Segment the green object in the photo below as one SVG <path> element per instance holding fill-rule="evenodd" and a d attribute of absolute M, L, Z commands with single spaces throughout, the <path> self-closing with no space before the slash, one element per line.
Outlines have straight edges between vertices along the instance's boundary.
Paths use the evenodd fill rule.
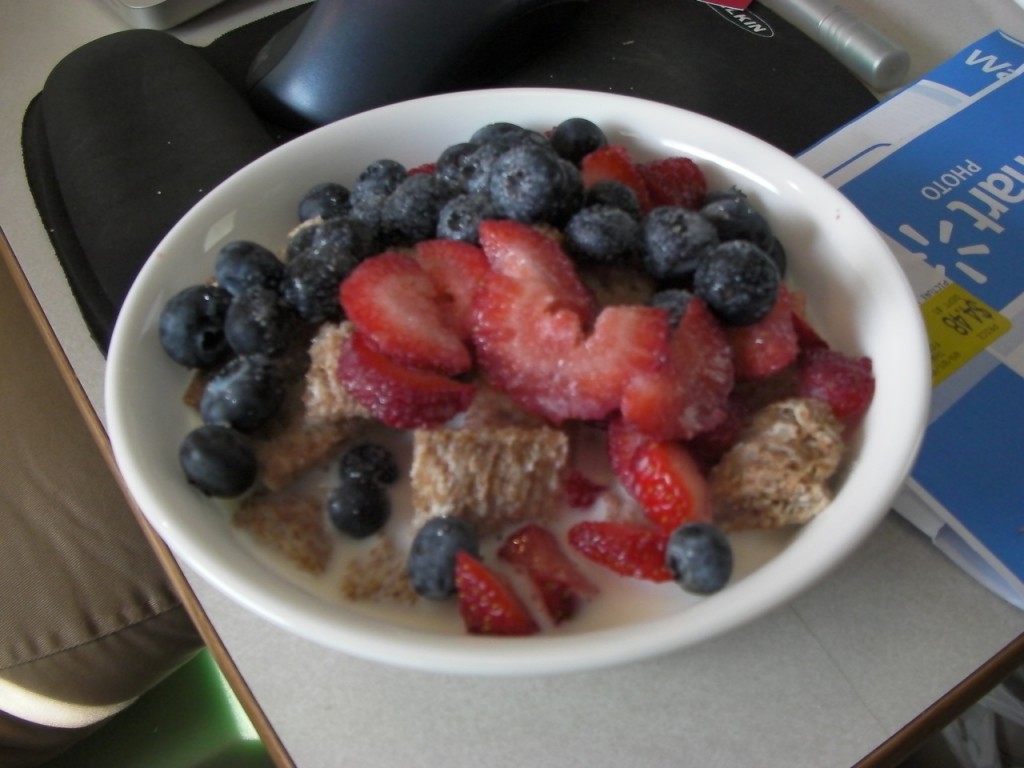
<path fill-rule="evenodd" d="M 192 659 L 94 733 L 48 764 L 49 768 L 226 768 L 270 768 L 273 764 L 250 721 L 217 666 L 208 650 L 203 649 Z"/>

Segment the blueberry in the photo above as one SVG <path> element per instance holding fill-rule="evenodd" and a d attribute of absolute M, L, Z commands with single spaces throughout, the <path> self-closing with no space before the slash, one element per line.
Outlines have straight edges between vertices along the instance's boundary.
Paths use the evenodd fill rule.
<path fill-rule="evenodd" d="M 707 523 L 690 523 L 682 526 L 670 535 L 666 549 L 666 564 L 677 582 L 687 591 L 696 594 L 705 595 L 720 591 L 728 582 L 733 570 L 733 554 L 729 541 L 719 528 Z"/>
<path fill-rule="evenodd" d="M 386 524 L 390 516 L 391 507 L 387 490 L 372 478 L 363 476 L 346 478 L 329 492 L 326 503 L 328 517 L 338 530 L 354 538 L 360 539 L 365 538 L 381 530 Z"/>
<path fill-rule="evenodd" d="M 407 572 L 410 582 L 417 594 L 429 599 L 443 600 L 455 594 L 455 562 L 458 551 L 465 551 L 475 556 L 479 556 L 477 537 L 473 529 L 465 520 L 455 517 L 438 517 L 427 520 L 415 535 L 407 560 Z"/>
<path fill-rule="evenodd" d="M 350 217 L 340 217 L 310 224 L 299 228 L 286 245 L 287 262 L 301 255 L 310 255 L 336 262 L 339 269 L 343 271 L 350 270 L 360 261 L 371 253 L 375 247 L 371 233 L 366 225 Z"/>
<path fill-rule="evenodd" d="M 409 245 L 436 236 L 438 217 L 443 206 L 457 193 L 457 189 L 450 183 L 431 174 L 414 174 L 406 178 L 388 197 L 381 210 L 381 229 L 386 242 L 390 245 Z"/>
<path fill-rule="evenodd" d="M 584 205 L 609 205 L 624 210 L 637 220 L 641 220 L 641 208 L 635 191 L 627 185 L 614 179 L 603 179 L 592 184 L 585 192 Z"/>
<path fill-rule="evenodd" d="M 675 206 L 654 207 L 644 219 L 642 225 L 642 249 L 644 266 L 649 274 L 659 282 L 676 282 L 688 280 L 709 248 L 718 242 L 718 236 L 714 225 L 699 213 Z"/>
<path fill-rule="evenodd" d="M 770 225 L 760 212 L 756 210 L 746 197 L 741 194 L 723 196 L 705 205 L 699 210 L 715 227 L 721 241 L 740 239 L 752 241 L 766 251 L 770 248 L 773 237 Z"/>
<path fill-rule="evenodd" d="M 285 351 L 289 345 L 292 315 L 288 307 L 281 300 L 277 290 L 259 286 L 254 286 L 235 296 L 226 314 L 224 328 L 227 341 L 237 355 L 260 354 L 275 356 Z"/>
<path fill-rule="evenodd" d="M 631 261 L 638 248 L 640 226 L 637 220 L 621 209 L 605 205 L 596 205 L 583 208 L 573 215 L 565 229 L 566 247 L 573 258 L 584 263 L 615 264 L 625 264 Z"/>
<path fill-rule="evenodd" d="M 364 193 L 357 199 L 353 198 L 353 203 L 348 216 L 350 220 L 360 226 L 373 244 L 373 250 L 379 250 L 382 234 L 381 222 L 383 207 L 390 195 L 382 191 Z"/>
<path fill-rule="evenodd" d="M 470 160 L 474 152 L 479 149 L 478 145 L 468 142 L 462 142 L 447 147 L 438 158 L 435 165 L 435 173 L 438 177 L 447 181 L 463 191 L 468 191 L 468 178 L 474 174 L 476 170 Z"/>
<path fill-rule="evenodd" d="M 548 140 L 541 134 L 510 122 L 496 122 L 484 126 L 474 132 L 470 139 L 470 143 L 481 145 L 490 143 L 506 148 L 525 143 L 544 145 L 548 144 Z"/>
<path fill-rule="evenodd" d="M 583 193 L 582 184 L 577 169 L 549 149 L 533 143 L 524 143 L 516 146 L 502 154 L 495 162 L 491 173 L 489 189 L 491 197 L 499 216 L 529 223 L 545 221 L 558 224 L 582 204 Z"/>
<path fill-rule="evenodd" d="M 724 324 L 734 326 L 751 325 L 766 316 L 773 306 L 777 297 L 780 281 L 779 271 L 769 256 L 754 243 L 744 240 L 731 240 L 717 245 L 710 249 L 698 266 L 694 276 L 694 292 L 706 302 L 709 307 Z"/>
<path fill-rule="evenodd" d="M 550 223 L 563 227 L 573 215 L 582 208 L 585 194 L 580 170 L 569 161 L 559 158 L 560 174 L 558 182 L 559 190 L 556 204 L 547 220 Z"/>
<path fill-rule="evenodd" d="M 599 126 L 586 118 L 574 117 L 566 120 L 557 125 L 550 138 L 551 145 L 560 156 L 573 163 L 578 165 L 584 156 L 608 143 L 607 137 Z"/>
<path fill-rule="evenodd" d="M 215 262 L 214 273 L 217 283 L 234 295 L 238 295 L 246 289 L 253 286 L 276 287 L 283 273 L 283 264 L 270 250 L 258 244 L 249 241 L 239 240 L 228 242 L 218 251 Z"/>
<path fill-rule="evenodd" d="M 460 173 L 464 190 L 471 193 L 490 194 L 490 180 L 495 162 L 509 148 L 505 144 L 494 142 L 474 146 L 473 150 L 461 158 Z"/>
<path fill-rule="evenodd" d="M 299 203 L 298 214 L 299 221 L 306 221 L 316 218 L 326 219 L 338 217 L 347 213 L 350 207 L 349 199 L 350 193 L 348 188 L 336 182 L 326 182 L 314 186 L 303 196 Z"/>
<path fill-rule="evenodd" d="M 390 194 L 407 177 L 408 172 L 404 165 L 394 160 L 385 158 L 375 161 L 367 166 L 360 174 L 350 193 L 350 198 L 353 205 L 364 195 L 381 193 Z"/>
<path fill-rule="evenodd" d="M 229 498 L 241 495 L 254 484 L 257 474 L 257 461 L 248 443 L 240 433 L 229 427 L 221 425 L 204 425 L 193 430 L 184 438 L 179 450 L 179 461 L 188 481 L 208 496 Z"/>
<path fill-rule="evenodd" d="M 232 299 L 230 293 L 222 287 L 211 285 L 196 285 L 184 289 L 170 298 L 161 312 L 158 330 L 160 342 L 166 353 L 179 364 L 192 368 L 209 369 L 221 363 L 230 356 L 231 350 L 224 333 L 224 321 Z"/>
<path fill-rule="evenodd" d="M 357 444 L 345 451 L 342 456 L 339 463 L 339 471 L 343 479 L 367 478 L 383 484 L 392 484 L 398 479 L 399 473 L 398 465 L 391 451 L 379 444 L 366 442 Z"/>
<path fill-rule="evenodd" d="M 236 357 L 223 366 L 206 384 L 200 402 L 200 414 L 206 424 L 223 424 L 234 428 L 241 432 L 248 433 L 260 428 L 279 410 L 285 394 L 285 384 L 283 376 L 276 366 L 265 358 L 257 355 Z"/>
<path fill-rule="evenodd" d="M 489 197 L 483 194 L 465 193 L 450 199 L 442 208 L 438 216 L 437 235 L 439 237 L 477 244 L 479 223 L 486 219 L 496 218 L 497 213 Z"/>
<path fill-rule="evenodd" d="M 289 261 L 281 285 L 281 298 L 304 320 L 310 323 L 339 320 L 342 314 L 338 296 L 339 285 L 347 274 L 336 262 L 318 255 L 303 255 Z"/>
<path fill-rule="evenodd" d="M 651 306 L 668 311 L 670 327 L 675 328 L 681 319 L 693 297 L 690 291 L 683 289 L 676 288 L 662 290 L 653 294 L 648 302 Z"/>

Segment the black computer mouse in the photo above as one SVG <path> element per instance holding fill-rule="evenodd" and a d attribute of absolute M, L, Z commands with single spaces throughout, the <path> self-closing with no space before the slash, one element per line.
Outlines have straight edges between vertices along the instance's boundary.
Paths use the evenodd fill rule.
<path fill-rule="evenodd" d="M 531 18 L 551 25 L 567 17 L 561 10 L 582 6 L 587 0 L 317 0 L 312 7 L 276 34 L 259 53 L 248 71 L 249 98 L 254 108 L 268 120 L 296 130 L 307 130 L 377 106 L 460 87 L 469 82 L 479 66 L 497 68 L 514 55 L 509 46 L 493 45 L 506 30 L 517 30 L 516 46 L 527 49 L 538 46 L 548 35 L 530 34 L 523 22 Z"/>

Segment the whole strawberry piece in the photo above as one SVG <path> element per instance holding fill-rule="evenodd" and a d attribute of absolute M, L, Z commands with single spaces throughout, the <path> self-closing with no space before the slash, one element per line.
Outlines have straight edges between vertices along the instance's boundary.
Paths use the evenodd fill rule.
<path fill-rule="evenodd" d="M 671 156 L 639 164 L 637 168 L 644 181 L 647 188 L 651 206 L 677 206 L 693 210 L 698 209 L 703 203 L 708 189 L 704 174 L 694 161 L 689 158 L 677 156 Z"/>
<path fill-rule="evenodd" d="M 665 532 L 670 532 L 684 523 L 709 520 L 711 508 L 707 482 L 696 460 L 684 445 L 676 441 L 653 440 L 639 433 L 628 424 L 620 420 L 614 420 L 609 424 L 608 443 L 610 465 L 625 490 L 640 503 L 649 519 Z"/>
<path fill-rule="evenodd" d="M 569 544 L 588 559 L 621 575 L 657 582 L 669 581 L 673 577 L 665 563 L 668 533 L 628 523 L 613 521 L 585 521 L 575 524 L 568 532 Z"/>
<path fill-rule="evenodd" d="M 547 612 L 555 625 L 575 616 L 582 602 L 596 595 L 598 590 L 578 569 L 567 556 L 552 533 L 548 529 L 535 524 L 528 524 L 509 535 L 498 551 L 498 557 L 522 570 L 528 576 L 541 598 Z"/>
<path fill-rule="evenodd" d="M 736 377 L 741 380 L 760 379 L 777 373 L 795 361 L 800 350 L 800 337 L 794 321 L 795 315 L 789 293 L 784 284 L 780 284 L 778 295 L 773 306 L 765 317 L 750 325 L 726 328 L 726 336 L 733 353 Z"/>
<path fill-rule="evenodd" d="M 399 429 L 409 429 L 438 426 L 469 407 L 475 392 L 474 385 L 454 380 L 438 373 L 404 366 L 374 349 L 360 332 L 356 331 L 346 341 L 339 358 L 337 372 L 340 381 L 351 396 L 384 424 Z"/>
<path fill-rule="evenodd" d="M 417 261 L 397 252 L 386 252 L 361 262 L 340 286 L 339 299 L 346 316 L 362 332 L 373 347 L 400 364 L 453 374 L 468 370 L 472 363 L 471 356 L 460 336 L 442 312 L 442 297 L 430 275 Z"/>
<path fill-rule="evenodd" d="M 849 426 L 857 422 L 868 408 L 873 397 L 875 386 L 871 360 L 866 357 L 855 358 L 838 351 L 820 347 L 805 350 L 800 356 L 798 389 L 801 396 L 819 399 L 829 404 L 835 416 Z"/>
<path fill-rule="evenodd" d="M 646 213 L 651 207 L 651 203 L 646 182 L 638 169 L 626 147 L 616 144 L 607 144 L 582 157 L 580 169 L 585 191 L 599 182 L 609 180 L 620 182 L 631 188 L 636 195 L 642 212 Z"/>
<path fill-rule="evenodd" d="M 655 371 L 640 374 L 627 384 L 622 400 L 621 410 L 624 419 L 646 434 L 664 440 L 689 439 L 723 421 L 726 415 L 726 402 L 735 382 L 732 353 L 722 327 L 701 299 L 694 297 L 689 301 L 679 322 L 672 332 L 667 360 Z"/>
<path fill-rule="evenodd" d="M 490 569 L 474 556 L 463 550 L 456 553 L 455 580 L 459 611 L 468 632 L 472 634 L 499 635 L 529 635 L 538 631 L 539 627 L 521 600 L 511 587 L 501 576 Z"/>

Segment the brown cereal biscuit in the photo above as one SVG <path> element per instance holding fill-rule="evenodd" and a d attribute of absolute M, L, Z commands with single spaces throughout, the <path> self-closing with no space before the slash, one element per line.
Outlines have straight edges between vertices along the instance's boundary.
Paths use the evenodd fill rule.
<path fill-rule="evenodd" d="M 418 527 L 431 517 L 450 515 L 462 516 L 475 524 L 480 535 L 497 532 L 508 523 L 529 520 L 540 521 L 550 518 L 561 507 L 564 475 L 568 464 L 569 444 L 565 432 L 549 427 L 500 426 L 475 429 L 451 429 L 417 430 L 414 434 L 413 460 L 411 474 L 414 515 L 413 526 Z"/>
<path fill-rule="evenodd" d="M 715 521 L 727 530 L 750 528 L 772 528 L 808 522 L 833 499 L 829 481 L 839 466 L 844 450 L 841 425 L 824 402 L 801 398 L 790 398 L 770 404 L 756 412 L 736 443 L 710 472 L 710 487 Z"/>
<path fill-rule="evenodd" d="M 407 578 L 405 560 L 402 554 L 388 538 L 381 538 L 366 553 L 351 558 L 346 564 L 342 575 L 341 588 L 342 594 L 353 601 L 387 599 L 408 604 L 414 603 L 418 597 Z"/>
<path fill-rule="evenodd" d="M 333 552 L 333 548 L 326 522 L 323 502 L 318 497 L 280 494 L 254 494 L 243 501 L 233 515 L 232 521 L 234 525 L 250 533 L 262 542 L 283 555 L 307 572 L 316 575 L 324 572 Z"/>

